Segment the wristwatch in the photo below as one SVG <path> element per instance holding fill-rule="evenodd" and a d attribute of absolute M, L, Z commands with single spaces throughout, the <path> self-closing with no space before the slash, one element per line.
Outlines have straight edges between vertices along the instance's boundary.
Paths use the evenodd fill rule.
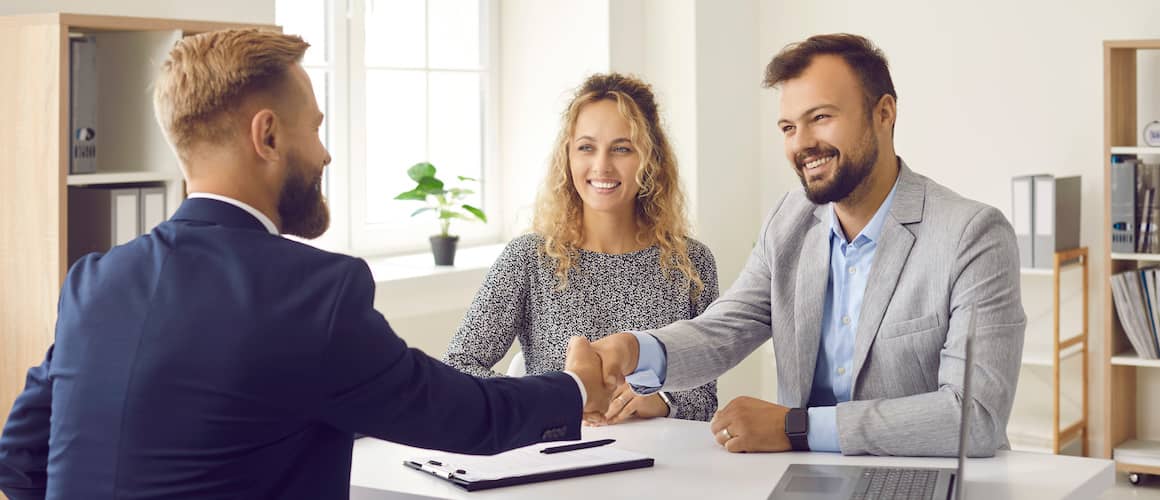
<path fill-rule="evenodd" d="M 807 437 L 809 420 L 808 413 L 806 408 L 790 408 L 785 417 L 785 431 L 787 436 L 794 451 L 809 451 L 808 441 Z"/>

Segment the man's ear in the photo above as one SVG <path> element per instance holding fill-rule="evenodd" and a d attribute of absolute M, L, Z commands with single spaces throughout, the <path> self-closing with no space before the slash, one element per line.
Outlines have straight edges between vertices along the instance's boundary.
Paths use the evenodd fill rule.
<path fill-rule="evenodd" d="M 252 117 L 250 125 L 250 139 L 256 154 L 265 160 L 271 162 L 280 160 L 278 149 L 278 121 L 277 116 L 271 109 L 263 108 Z"/>
<path fill-rule="evenodd" d="M 875 122 L 882 127 L 892 130 L 896 121 L 896 100 L 891 94 L 884 94 L 877 103 L 874 115 Z"/>

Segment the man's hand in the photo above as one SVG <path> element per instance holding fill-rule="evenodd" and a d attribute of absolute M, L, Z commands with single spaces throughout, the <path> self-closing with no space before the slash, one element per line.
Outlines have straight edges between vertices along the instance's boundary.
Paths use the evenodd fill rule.
<path fill-rule="evenodd" d="M 565 370 L 575 373 L 581 380 L 584 385 L 587 395 L 587 399 L 583 412 L 586 420 L 590 420 L 594 416 L 602 415 L 607 408 L 613 392 L 616 386 L 605 383 L 602 359 L 589 341 L 583 337 L 571 337 L 566 352 Z"/>
<path fill-rule="evenodd" d="M 635 371 L 638 363 L 639 353 L 639 344 L 634 334 L 624 332 L 620 332 L 605 337 L 591 344 L 603 361 L 603 373 L 605 384 L 615 388 L 625 384 L 625 377 Z"/>
<path fill-rule="evenodd" d="M 622 422 L 631 417 L 647 418 L 664 417 L 669 414 L 670 409 L 658 393 L 645 396 L 636 395 L 628 384 L 622 384 L 615 393 L 607 410 L 604 414 L 605 424 L 616 424 Z"/>
<path fill-rule="evenodd" d="M 780 452 L 792 450 L 789 439 L 785 432 L 785 418 L 789 408 L 754 398 L 742 396 L 735 399 L 716 413 L 709 425 L 718 443 L 722 445 L 730 452 Z"/>

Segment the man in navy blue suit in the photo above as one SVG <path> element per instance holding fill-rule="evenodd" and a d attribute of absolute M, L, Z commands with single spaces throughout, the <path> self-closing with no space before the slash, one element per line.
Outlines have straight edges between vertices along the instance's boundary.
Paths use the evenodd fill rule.
<path fill-rule="evenodd" d="M 300 60 L 308 45 L 296 36 L 250 30 L 207 33 L 180 41 L 171 52 L 154 87 L 156 115 L 180 160 L 190 194 L 171 219 L 130 243 L 80 259 L 71 269 L 61 291 L 55 341 L 40 366 L 32 368 L 0 436 L 0 487 L 10 498 L 280 498 L 331 499 L 348 497 L 353 432 L 409 445 L 466 453 L 489 454 L 541 441 L 578 439 L 582 412 L 606 409 L 611 389 L 603 383 L 598 356 L 584 340 L 574 338 L 565 372 L 533 377 L 483 380 L 464 375 L 405 345 L 373 307 L 374 283 L 365 261 L 290 241 L 280 234 L 317 238 L 330 222 L 319 184 L 330 157 L 317 136 L 322 117 Z"/>

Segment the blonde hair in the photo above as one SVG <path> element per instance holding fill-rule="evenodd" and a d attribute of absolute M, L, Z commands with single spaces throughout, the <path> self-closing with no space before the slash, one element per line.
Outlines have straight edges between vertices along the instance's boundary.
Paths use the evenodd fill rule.
<path fill-rule="evenodd" d="M 230 137 L 232 124 L 231 116 L 244 97 L 284 84 L 290 67 L 300 62 L 309 45 L 298 36 L 273 31 L 253 29 L 238 29 L 212 32 L 187 37 L 177 42 L 164 63 L 154 85 L 153 101 L 156 118 L 179 156 L 184 157 L 191 146 L 200 143 L 220 144 Z"/>
<path fill-rule="evenodd" d="M 629 123 L 631 142 L 641 158 L 635 177 L 640 188 L 635 205 L 639 243 L 654 241 L 658 248 L 661 269 L 669 279 L 674 279 L 673 270 L 679 271 L 679 279 L 688 287 L 691 298 L 699 297 L 704 285 L 688 254 L 688 230 L 684 204 L 684 196 L 679 183 L 676 158 L 660 125 L 654 95 L 649 85 L 633 77 L 612 73 L 592 75 L 579 88 L 562 117 L 562 126 L 554 148 L 544 186 L 538 194 L 532 228 L 545 239 L 540 252 L 555 261 L 558 290 L 566 288 L 570 271 L 579 257 L 577 247 L 583 238 L 582 215 L 583 203 L 574 186 L 569 161 L 569 148 L 579 112 L 585 105 L 604 100 L 615 101 L 620 113 Z"/>

